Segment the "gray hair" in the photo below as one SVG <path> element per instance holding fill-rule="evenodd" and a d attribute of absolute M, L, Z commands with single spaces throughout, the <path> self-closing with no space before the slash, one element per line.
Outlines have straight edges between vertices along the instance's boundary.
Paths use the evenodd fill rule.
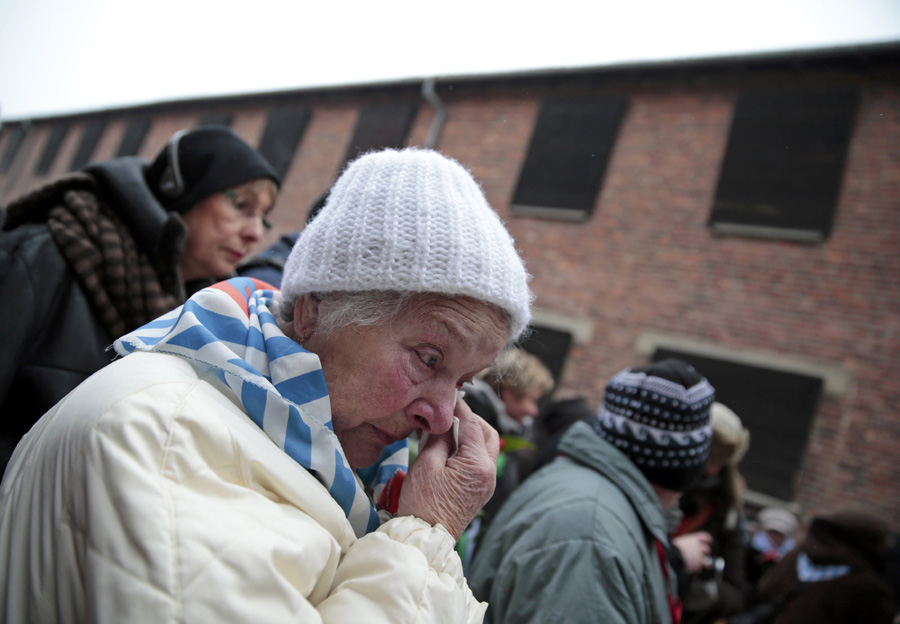
<path fill-rule="evenodd" d="M 433 298 L 452 299 L 453 297 L 438 293 L 416 292 L 382 291 L 371 290 L 358 292 L 344 292 L 310 293 L 319 303 L 319 311 L 316 326 L 318 332 L 327 335 L 350 325 L 369 326 L 392 322 L 413 305 L 424 298 Z M 279 320 L 287 324 L 292 324 L 296 300 L 284 298 L 278 310 Z M 500 312 L 507 323 L 511 322 L 511 315 L 497 305 L 478 300 L 483 304 Z"/>

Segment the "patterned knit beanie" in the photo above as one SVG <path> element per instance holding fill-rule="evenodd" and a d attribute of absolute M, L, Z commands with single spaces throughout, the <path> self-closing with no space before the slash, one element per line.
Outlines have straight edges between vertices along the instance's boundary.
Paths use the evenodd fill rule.
<path fill-rule="evenodd" d="M 463 295 L 497 305 L 511 316 L 510 337 L 515 341 L 529 325 L 532 296 L 528 286 L 528 275 L 512 239 L 496 213 L 489 206 L 478 184 L 460 164 L 432 150 L 410 148 L 402 150 L 386 150 L 363 155 L 348 166 L 334 185 L 322 210 L 303 230 L 286 263 L 282 280 L 282 291 L 287 302 L 308 292 L 400 291 Z"/>
<path fill-rule="evenodd" d="M 674 491 L 684 491 L 704 472 L 712 435 L 710 408 L 714 400 L 714 388 L 693 367 L 677 359 L 667 359 L 644 367 L 622 370 L 607 383 L 603 404 L 598 415 L 597 429 L 600 434 L 629 458 L 652 484 Z"/>
<path fill-rule="evenodd" d="M 263 156 L 225 126 L 210 125 L 175 133 L 147 170 L 146 177 L 149 186 L 167 211 L 183 213 L 211 195 L 259 178 L 270 178 L 279 187 L 282 181 Z"/>

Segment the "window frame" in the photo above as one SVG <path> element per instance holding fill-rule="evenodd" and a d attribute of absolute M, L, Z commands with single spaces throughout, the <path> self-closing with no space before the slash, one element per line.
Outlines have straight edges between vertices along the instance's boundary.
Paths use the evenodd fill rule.
<path fill-rule="evenodd" d="M 512 214 L 568 221 L 585 221 L 589 219 L 597 203 L 629 104 L 628 98 L 623 95 L 604 94 L 600 95 L 557 95 L 545 97 L 541 103 L 529 143 L 528 150 L 519 172 L 511 201 Z"/>
<path fill-rule="evenodd" d="M 733 116 L 708 224 L 714 234 L 813 242 L 823 242 L 830 234 L 836 213 L 860 99 L 858 87 L 844 85 L 818 86 L 799 84 L 742 89 L 736 95 Z"/>
<path fill-rule="evenodd" d="M 311 111 L 307 107 L 299 106 L 272 109 L 268 112 L 266 125 L 259 143 L 258 150 L 278 174 L 282 180 L 286 178 L 300 143 L 304 135 L 311 116 Z"/>
<path fill-rule="evenodd" d="M 370 103 L 360 107 L 353 135 L 349 142 L 344 162 L 349 163 L 365 152 L 387 148 L 400 148 L 404 146 L 418 111 L 418 103 L 404 100 Z"/>
<path fill-rule="evenodd" d="M 50 171 L 62 145 L 69 131 L 71 125 L 69 121 L 61 120 L 53 123 L 49 128 L 48 135 L 39 159 L 34 170 L 34 174 L 40 176 L 47 175 Z"/>

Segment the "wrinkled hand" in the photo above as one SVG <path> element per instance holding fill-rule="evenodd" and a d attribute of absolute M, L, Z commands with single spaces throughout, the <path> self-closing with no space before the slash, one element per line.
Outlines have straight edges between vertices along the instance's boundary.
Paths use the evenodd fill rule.
<path fill-rule="evenodd" d="M 672 539 L 672 543 L 678 548 L 681 553 L 685 563 L 686 570 L 691 574 L 696 574 L 709 565 L 710 561 L 709 557 L 711 549 L 712 536 L 708 533 L 703 531 L 682 535 Z"/>
<path fill-rule="evenodd" d="M 492 496 L 496 481 L 496 463 L 499 452 L 499 437 L 495 430 L 472 412 L 465 402 L 459 400 L 453 413 L 459 420 L 458 448 L 455 455 L 450 456 L 453 444 L 451 431 L 441 435 L 431 435 L 419 453 L 403 483 L 397 514 L 415 516 L 433 525 L 442 524 L 457 541 L 477 513 Z"/>

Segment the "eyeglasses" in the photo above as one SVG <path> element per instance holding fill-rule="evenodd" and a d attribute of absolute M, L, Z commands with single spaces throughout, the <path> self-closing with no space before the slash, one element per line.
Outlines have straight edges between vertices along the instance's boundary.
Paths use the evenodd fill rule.
<path fill-rule="evenodd" d="M 264 230 L 268 230 L 272 228 L 272 224 L 265 210 L 259 210 L 257 207 L 258 202 L 255 197 L 249 197 L 243 196 L 233 189 L 228 189 L 222 192 L 230 201 L 233 207 L 244 219 L 249 220 L 259 219 L 263 226 Z"/>

